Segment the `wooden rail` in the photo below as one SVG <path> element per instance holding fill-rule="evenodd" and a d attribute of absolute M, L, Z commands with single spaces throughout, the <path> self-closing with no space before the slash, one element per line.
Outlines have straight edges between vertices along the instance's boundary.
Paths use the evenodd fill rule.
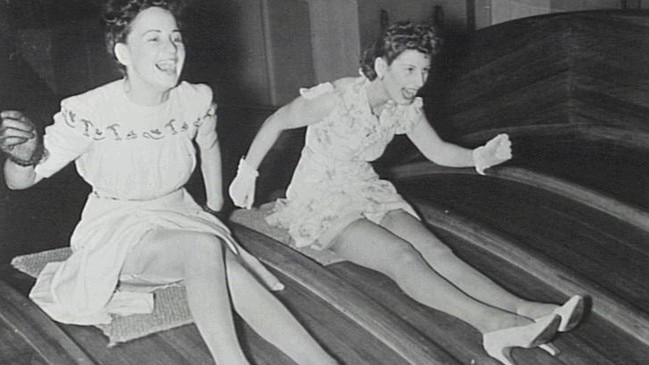
<path fill-rule="evenodd" d="M 444 230 L 465 240 L 495 256 L 503 259 L 524 271 L 542 280 L 561 292 L 567 297 L 576 294 L 583 294 L 592 298 L 592 311 L 606 319 L 611 323 L 645 344 L 649 345 L 649 315 L 635 308 L 625 300 L 602 289 L 595 283 L 581 277 L 566 267 L 554 264 L 546 257 L 526 251 L 506 238 L 490 231 L 484 227 L 466 219 L 450 215 L 439 209 L 424 203 L 415 204 L 427 223 L 433 226 Z"/>
<path fill-rule="evenodd" d="M 629 205 L 606 195 L 552 176 L 528 170 L 523 168 L 504 166 L 485 171 L 489 176 L 524 184 L 551 192 L 573 200 L 633 225 L 645 231 L 649 231 L 649 213 L 638 208 Z M 429 162 L 419 162 L 396 167 L 391 170 L 391 175 L 396 179 L 402 179 L 434 174 L 476 174 L 472 169 L 462 169 L 442 167 Z"/>
<path fill-rule="evenodd" d="M 25 340 L 38 355 L 49 365 L 90 365 L 95 363 L 80 347 L 45 314 L 28 299 L 0 279 L 0 320 L 9 326 L 17 334 Z"/>

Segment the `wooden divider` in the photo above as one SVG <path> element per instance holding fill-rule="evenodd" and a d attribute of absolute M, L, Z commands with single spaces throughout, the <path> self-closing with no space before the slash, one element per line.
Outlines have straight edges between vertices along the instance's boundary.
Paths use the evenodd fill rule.
<path fill-rule="evenodd" d="M 573 200 L 633 225 L 642 230 L 649 231 L 649 213 L 641 209 L 629 205 L 606 195 L 569 182 L 559 178 L 517 167 L 504 166 L 485 171 L 489 176 L 524 184 L 551 192 Z M 396 179 L 402 179 L 434 174 L 476 174 L 473 169 L 463 169 L 443 167 L 429 162 L 418 162 L 396 167 L 391 170 L 391 175 Z"/>
<path fill-rule="evenodd" d="M 11 328 L 16 334 L 30 345 L 34 352 L 48 365 L 90 365 L 95 363 L 78 345 L 32 302 L 0 279 L 0 321 Z M 8 338 L 2 338 L 3 343 L 11 340 Z M 0 360 L 4 359 L 0 354 Z"/>

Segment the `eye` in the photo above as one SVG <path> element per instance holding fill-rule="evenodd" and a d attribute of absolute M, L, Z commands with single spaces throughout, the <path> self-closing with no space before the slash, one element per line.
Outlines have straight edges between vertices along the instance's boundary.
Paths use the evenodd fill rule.
<path fill-rule="evenodd" d="M 173 34 L 171 38 L 172 42 L 181 44 L 183 43 L 183 39 L 181 34 L 177 33 L 179 34 Z"/>
<path fill-rule="evenodd" d="M 155 43 L 159 41 L 160 40 L 158 36 L 157 35 L 155 36 L 151 36 L 146 38 L 145 40 L 146 42 Z"/>

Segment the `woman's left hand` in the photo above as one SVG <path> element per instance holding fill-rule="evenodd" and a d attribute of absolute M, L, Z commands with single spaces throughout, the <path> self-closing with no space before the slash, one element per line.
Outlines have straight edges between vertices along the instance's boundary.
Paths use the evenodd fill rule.
<path fill-rule="evenodd" d="M 512 158 L 511 147 L 511 142 L 507 134 L 499 134 L 484 145 L 473 150 L 473 159 L 476 170 L 479 174 L 484 175 L 484 170 L 488 168 L 502 163 Z"/>

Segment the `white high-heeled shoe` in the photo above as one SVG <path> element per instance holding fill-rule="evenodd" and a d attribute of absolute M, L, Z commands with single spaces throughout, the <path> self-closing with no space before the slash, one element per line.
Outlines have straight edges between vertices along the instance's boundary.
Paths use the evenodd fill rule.
<path fill-rule="evenodd" d="M 514 347 L 531 348 L 548 342 L 556 333 L 561 322 L 559 315 L 550 315 L 538 320 L 533 323 L 527 325 L 507 328 L 483 334 L 483 346 L 488 355 L 498 360 L 505 365 L 516 365 L 511 356 L 511 351 Z"/>
<path fill-rule="evenodd" d="M 537 319 L 534 321 L 540 321 L 549 316 L 558 316 L 562 319 L 558 329 L 558 332 L 565 332 L 574 328 L 582 319 L 584 311 L 584 297 L 577 295 L 573 296 L 561 306 L 556 309 L 549 315 Z M 552 356 L 556 356 L 561 352 L 556 346 L 551 343 L 546 343 L 538 346 Z"/>

